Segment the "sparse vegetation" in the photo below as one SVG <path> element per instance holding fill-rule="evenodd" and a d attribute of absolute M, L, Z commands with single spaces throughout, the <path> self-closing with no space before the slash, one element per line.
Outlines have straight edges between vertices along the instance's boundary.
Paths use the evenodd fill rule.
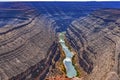
<path fill-rule="evenodd" d="M 77 72 L 77 77 L 80 77 L 81 75 L 80 69 L 78 64 L 77 63 L 78 59 L 77 61 L 78 57 L 77 59 L 77 54 L 74 50 L 73 48 L 72 50 L 72 48 L 67 40 L 65 36 L 64 35 L 65 44 L 68 48 L 74 55 L 72 58 L 72 63 L 74 66 Z M 62 54 L 64 54 L 65 56 L 64 50 Z M 65 58 L 64 56 L 63 60 Z M 66 71 L 65 70 L 65 72 L 66 72 Z"/>
<path fill-rule="evenodd" d="M 66 75 L 66 70 L 64 64 L 63 63 L 64 57 L 65 59 L 65 55 L 64 51 L 63 51 L 61 46 L 59 46 L 60 54 L 61 52 L 59 63 L 61 73 L 62 71 L 64 75 L 65 73 Z"/>

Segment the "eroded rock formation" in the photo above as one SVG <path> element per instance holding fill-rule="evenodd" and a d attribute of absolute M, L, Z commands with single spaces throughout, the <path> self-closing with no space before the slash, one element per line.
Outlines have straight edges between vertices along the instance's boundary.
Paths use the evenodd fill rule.
<path fill-rule="evenodd" d="M 66 35 L 67 39 L 70 43 L 73 48 L 78 52 L 79 60 L 79 64 L 88 75 L 85 78 L 85 80 L 119 80 L 118 77 L 119 76 L 120 78 L 120 66 L 119 68 L 120 62 L 119 56 L 120 54 L 120 10 L 118 9 L 104 9 L 96 11 L 85 17 L 83 17 L 72 22 L 70 26 L 67 30 L 67 34 Z M 114 79 L 111 78 L 115 77 L 114 78 Z"/>
<path fill-rule="evenodd" d="M 53 31 L 51 27 L 52 25 L 52 21 L 54 20 L 47 19 L 47 17 L 46 16 L 41 14 L 34 9 L 35 8 L 30 6 L 32 5 L 20 4 L 18 2 L 17 7 L 14 3 L 10 3 L 8 7 L 6 8 L 3 6 L 0 16 L 1 20 L 0 37 L 0 80 L 9 80 L 7 79 L 14 80 L 25 80 L 29 79 L 33 80 L 36 78 L 44 79 L 44 77 L 48 71 L 50 65 L 52 65 L 52 58 L 57 56 L 53 54 L 55 54 L 57 50 L 57 44 L 54 29 Z"/>
<path fill-rule="evenodd" d="M 120 10 L 118 9 L 102 9 L 94 12 L 85 17 L 79 18 L 78 18 L 80 15 L 80 11 L 79 13 L 71 14 L 71 13 L 73 9 L 69 8 L 67 8 L 69 11 L 59 9 L 58 7 L 54 7 L 55 9 L 52 7 L 48 8 L 48 6 L 42 7 L 42 4 L 41 6 L 37 6 L 27 3 L 27 5 L 23 3 L 11 3 L 7 4 L 7 8 L 3 3 L 0 3 L 0 58 L 0 80 L 44 80 L 46 77 L 46 75 L 50 76 L 56 74 L 56 77 L 59 70 L 56 69 L 56 62 L 59 60 L 60 56 L 60 51 L 58 45 L 58 41 L 56 37 L 57 36 L 55 31 L 59 31 L 66 30 L 67 28 L 66 34 L 66 38 L 67 40 L 77 53 L 79 58 L 79 62 L 78 60 L 80 66 L 87 75 L 83 78 L 82 76 L 82 80 L 119 80 L 120 74 Z M 79 11 L 79 8 L 75 9 Z M 35 7 L 40 7 L 39 9 Z M 40 9 L 44 9 L 40 11 L 39 12 Z M 42 13 L 45 12 L 47 13 Z M 78 78 L 73 78 L 76 79 Z"/>

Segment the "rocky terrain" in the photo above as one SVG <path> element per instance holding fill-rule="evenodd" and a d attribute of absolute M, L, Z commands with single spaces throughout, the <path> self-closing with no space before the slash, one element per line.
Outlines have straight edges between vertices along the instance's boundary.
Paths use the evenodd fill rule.
<path fill-rule="evenodd" d="M 48 72 L 49 66 L 52 65 L 52 58 L 56 56 L 55 54 L 57 50 L 57 46 L 55 34 L 51 27 L 52 25 L 52 20 L 48 20 L 45 16 L 37 12 L 31 5 L 19 4 L 19 2 L 16 6 L 15 3 L 10 3 L 7 8 L 0 6 L 1 9 L 0 14 L 1 12 L 0 19 L 1 24 L 0 33 L 0 80 L 33 80 L 38 78 L 43 79 L 44 75 L 46 75 L 46 72 Z"/>
<path fill-rule="evenodd" d="M 120 74 L 120 66 L 119 68 L 120 62 L 119 58 L 120 54 L 120 10 L 118 9 L 100 9 L 102 10 L 95 11 L 89 15 L 85 17 L 80 18 L 72 22 L 70 26 L 67 30 L 67 34 L 66 35 L 67 39 L 70 43 L 73 48 L 78 52 L 79 59 L 79 63 L 81 67 L 87 74 L 85 78 L 85 80 L 119 80 Z"/>
<path fill-rule="evenodd" d="M 119 80 L 120 74 L 120 9 L 100 9 L 95 11 L 84 17 L 80 17 L 81 12 L 77 12 L 83 9 L 78 7 L 79 4 L 75 4 L 78 6 L 69 7 L 63 6 L 62 8 L 58 8 L 62 5 L 60 3 L 59 6 L 52 5 L 54 6 L 47 5 L 43 6 L 40 2 L 39 5 L 27 3 L 0 3 L 0 80 L 56 80 Z M 66 31 L 65 38 L 70 49 L 73 50 L 76 56 L 73 62 L 77 65 L 77 69 L 81 71 L 79 76 L 72 79 L 66 78 L 64 67 L 62 63 L 62 60 L 65 56 L 62 51 L 60 46 L 58 43 L 58 36 L 57 34 L 62 31 Z M 66 7 L 67 11 L 63 8 Z"/>

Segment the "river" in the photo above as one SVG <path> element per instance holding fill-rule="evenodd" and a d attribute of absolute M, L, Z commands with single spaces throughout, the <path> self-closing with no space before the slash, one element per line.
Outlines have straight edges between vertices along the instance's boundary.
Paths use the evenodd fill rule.
<path fill-rule="evenodd" d="M 64 42 L 65 38 L 65 32 L 61 32 L 63 33 L 59 33 L 59 42 L 62 47 L 62 49 L 64 52 L 66 56 L 64 60 L 63 61 L 64 65 L 66 69 L 66 74 L 68 78 L 72 78 L 76 76 L 77 74 L 77 72 L 75 68 L 74 67 L 73 63 L 72 62 L 72 58 L 74 55 L 65 44 L 65 40 Z"/>

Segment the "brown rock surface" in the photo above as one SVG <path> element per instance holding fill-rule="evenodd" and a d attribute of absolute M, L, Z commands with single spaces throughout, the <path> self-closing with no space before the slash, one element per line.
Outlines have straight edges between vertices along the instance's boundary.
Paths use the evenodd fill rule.
<path fill-rule="evenodd" d="M 4 25 L 0 28 L 0 80 L 9 80 L 7 79 L 14 80 L 27 80 L 31 79 L 32 80 L 36 78 L 37 77 L 44 79 L 43 77 L 46 75 L 46 71 L 47 73 L 50 65 L 51 65 L 52 59 L 55 55 L 57 48 L 57 44 L 55 41 L 55 36 L 54 32 L 51 28 L 52 24 L 52 20 L 48 20 L 46 16 L 41 14 L 34 9 L 31 5 L 20 4 L 14 5 L 14 3 L 10 3 L 10 5 L 13 5 L 12 8 L 3 8 L 0 17 L 1 18 L 5 19 L 5 20 L 1 20 Z M 6 22 L 6 18 L 8 18 L 8 21 Z M 9 15 L 8 14 L 10 13 L 9 17 L 5 15 Z M 22 12 L 21 13 L 17 13 L 18 12 Z M 13 12 L 17 12 L 15 13 Z M 16 8 L 13 8 L 14 7 Z"/>
<path fill-rule="evenodd" d="M 118 9 L 103 9 L 105 10 L 100 10 L 96 11 L 89 15 L 85 17 L 83 17 L 72 22 L 72 23 L 68 29 L 67 28 L 67 33 L 66 35 L 67 39 L 71 44 L 72 47 L 78 52 L 79 56 L 79 63 L 80 65 L 87 74 L 89 74 L 85 77 L 86 79 L 87 80 L 108 80 L 110 79 L 105 79 L 108 73 L 112 72 L 113 70 L 116 75 L 114 76 L 120 76 L 120 66 L 119 68 L 120 62 L 120 25 L 120 10 Z M 112 74 L 110 74 L 109 78 L 112 77 Z M 119 80 L 114 78 L 114 79 L 111 80 Z"/>
<path fill-rule="evenodd" d="M 58 47 L 58 42 L 57 42 L 55 33 L 53 28 L 57 29 L 57 24 L 54 20 L 53 18 L 47 18 L 51 16 L 42 14 L 36 10 L 33 6 L 29 4 L 27 5 L 23 3 L 21 4 L 22 3 L 16 5 L 12 3 L 9 4 L 10 7 L 4 7 L 0 7 L 1 12 L 0 13 L 0 19 L 1 23 L 0 28 L 0 80 L 9 80 L 7 79 L 14 80 L 44 80 L 47 74 L 48 75 L 52 76 L 55 74 L 59 74 L 56 72 L 60 70 L 55 69 L 56 62 L 59 60 L 60 55 L 60 51 Z M 120 74 L 120 10 L 118 9 L 106 9 L 102 10 L 99 10 L 85 17 L 80 18 L 73 21 L 68 29 L 67 28 L 66 35 L 67 39 L 70 44 L 76 51 L 78 53 L 79 63 L 83 71 L 87 73 L 87 76 L 84 76 L 84 78 L 85 79 L 81 78 L 79 80 L 119 80 Z M 60 80 L 70 80 L 67 78 L 62 76 L 59 76 L 51 78 L 51 80 Z M 73 80 L 77 80 L 78 78 L 73 78 Z M 58 73 L 61 74 L 61 72 Z"/>

